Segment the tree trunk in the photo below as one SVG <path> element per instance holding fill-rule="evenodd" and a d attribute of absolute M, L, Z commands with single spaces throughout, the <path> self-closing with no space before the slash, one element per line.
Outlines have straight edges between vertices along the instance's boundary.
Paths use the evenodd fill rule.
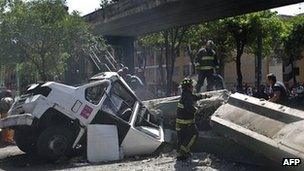
<path fill-rule="evenodd" d="M 258 33 L 257 42 L 257 48 L 256 61 L 257 59 L 256 64 L 256 87 L 259 91 L 260 84 L 261 85 L 262 69 L 262 54 L 263 48 L 262 46 L 263 40 L 261 32 Z"/>
<path fill-rule="evenodd" d="M 144 54 L 143 59 L 143 63 L 144 61 L 141 75 L 142 78 L 141 78 L 144 84 L 146 85 L 146 79 L 145 75 L 147 63 L 147 54 L 151 54 L 149 53 L 144 53 L 143 56 Z M 147 49 L 143 50 L 146 51 L 146 50 Z"/>
<path fill-rule="evenodd" d="M 195 60 L 196 54 L 194 54 L 193 49 L 192 51 L 191 45 L 187 45 L 187 49 L 186 47 L 189 56 L 192 68 L 191 73 L 191 75 L 195 75 Z"/>
<path fill-rule="evenodd" d="M 165 87 L 164 86 L 165 79 L 164 78 L 163 62 L 163 52 L 164 48 L 162 46 L 160 49 L 160 54 L 158 58 L 159 69 L 160 73 L 161 83 L 160 82 L 162 90 L 164 90 Z"/>
<path fill-rule="evenodd" d="M 172 75 L 170 67 L 170 55 L 169 42 L 168 31 L 166 31 L 164 32 L 165 42 L 165 53 L 166 69 L 166 77 L 167 81 L 166 88 L 166 96 L 171 96 L 171 92 L 172 80 Z"/>
<path fill-rule="evenodd" d="M 220 67 L 219 69 L 219 73 L 224 79 L 225 75 L 225 70 L 224 59 L 220 57 L 219 63 Z"/>
<path fill-rule="evenodd" d="M 295 59 L 292 55 L 291 59 L 292 73 L 294 85 L 295 87 L 297 85 L 296 74 L 295 75 L 294 63 Z"/>
<path fill-rule="evenodd" d="M 171 66 L 167 67 L 166 66 L 167 75 L 166 76 L 167 80 L 166 89 L 166 96 L 169 96 L 167 97 L 171 96 L 172 90 L 172 81 L 173 73 L 170 71 L 172 71 L 170 67 Z"/>
<path fill-rule="evenodd" d="M 170 68 L 169 66 L 170 72 L 168 73 L 170 73 L 167 78 L 168 78 L 169 81 L 170 79 L 170 96 L 172 96 L 173 80 L 174 69 L 175 53 L 175 48 L 174 48 L 176 41 L 175 42 L 176 38 L 173 37 L 177 35 L 174 35 L 174 31 L 176 30 L 173 30 L 172 33 L 172 41 L 170 47 L 169 56 L 170 64 Z M 176 32 L 178 32 L 177 30 Z"/>
<path fill-rule="evenodd" d="M 243 53 L 244 48 L 244 44 L 240 41 L 238 41 L 237 44 L 237 51 L 236 62 L 237 78 L 237 90 L 238 92 L 242 92 L 243 86 L 243 78 L 241 68 L 241 57 Z"/>
<path fill-rule="evenodd" d="M 173 85 L 172 87 L 173 79 L 173 75 L 175 63 L 175 60 L 177 56 L 177 52 L 180 50 L 180 46 L 183 39 L 186 31 L 186 27 L 181 30 L 180 29 L 180 28 L 171 29 L 170 31 L 165 31 L 165 37 L 166 56 L 166 60 L 167 78 L 167 96 L 171 96 Z M 169 40 L 169 35 L 170 37 L 170 43 Z"/>
<path fill-rule="evenodd" d="M 221 48 L 217 50 L 217 58 L 219 61 L 219 71 L 218 71 L 220 75 L 224 78 L 225 74 L 225 67 L 224 63 L 225 63 L 223 55 L 224 57 L 224 55 L 221 49 Z"/>

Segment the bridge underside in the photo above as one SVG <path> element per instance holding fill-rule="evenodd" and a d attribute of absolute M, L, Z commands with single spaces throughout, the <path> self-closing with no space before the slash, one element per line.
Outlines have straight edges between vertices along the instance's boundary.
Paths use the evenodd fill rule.
<path fill-rule="evenodd" d="M 119 13 L 119 16 L 105 18 L 100 15 L 90 16 L 91 14 L 86 16 L 88 22 L 92 24 L 97 34 L 112 36 L 136 36 L 167 29 L 173 27 L 188 25 L 198 23 L 205 21 L 209 21 L 241 14 L 273 8 L 296 3 L 303 2 L 303 0 L 167 0 L 167 1 L 151 7 L 147 4 L 144 8 L 131 11 L 123 11 Z"/>
<path fill-rule="evenodd" d="M 136 36 L 142 35 L 168 29 L 174 27 L 189 25 L 238 15 L 292 4 L 303 2 L 304 0 L 121 0 L 116 4 L 112 5 L 103 10 L 98 10 L 85 16 L 84 19 L 92 25 L 96 34 L 102 35 L 107 39 L 109 44 L 122 47 L 122 62 L 129 67 L 132 73 L 134 67 L 134 40 Z"/>

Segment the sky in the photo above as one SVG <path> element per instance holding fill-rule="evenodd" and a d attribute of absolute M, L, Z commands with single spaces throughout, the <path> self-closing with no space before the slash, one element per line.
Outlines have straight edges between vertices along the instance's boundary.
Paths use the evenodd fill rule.
<path fill-rule="evenodd" d="M 67 0 L 67 5 L 69 8 L 69 12 L 76 10 L 80 12 L 80 15 L 85 15 L 94 11 L 100 7 L 100 0 Z"/>
<path fill-rule="evenodd" d="M 79 11 L 81 15 L 85 15 L 94 11 L 100 7 L 100 0 L 67 0 L 67 4 L 69 7 L 69 11 L 71 12 L 75 10 Z M 300 13 L 304 13 L 304 3 L 298 3 L 300 4 L 291 5 L 283 7 L 273 9 L 271 10 L 276 11 L 280 14 L 291 15 L 295 15 Z"/>

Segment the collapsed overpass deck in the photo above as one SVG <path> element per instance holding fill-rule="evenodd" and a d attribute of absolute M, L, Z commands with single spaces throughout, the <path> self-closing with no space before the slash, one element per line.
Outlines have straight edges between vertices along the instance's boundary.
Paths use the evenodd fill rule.
<path fill-rule="evenodd" d="M 164 30 L 169 28 L 199 23 L 237 15 L 247 13 L 293 4 L 303 2 L 303 0 L 224 0 L 121 0 L 117 3 L 109 6 L 103 10 L 101 9 L 83 17 L 93 26 L 96 34 L 111 36 L 136 36 L 158 31 Z"/>

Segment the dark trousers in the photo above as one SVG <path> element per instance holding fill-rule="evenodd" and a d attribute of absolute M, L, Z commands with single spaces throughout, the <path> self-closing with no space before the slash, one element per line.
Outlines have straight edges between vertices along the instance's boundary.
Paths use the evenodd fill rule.
<path fill-rule="evenodd" d="M 190 155 L 191 153 L 191 148 L 197 139 L 198 137 L 198 131 L 196 126 L 193 122 L 193 124 L 187 124 L 189 125 L 183 124 L 178 124 L 176 125 L 177 135 L 177 147 L 178 157 L 186 157 Z"/>
<path fill-rule="evenodd" d="M 198 72 L 198 81 L 196 85 L 196 91 L 197 93 L 200 92 L 201 87 L 204 85 L 204 81 L 207 77 L 207 91 L 209 91 L 213 90 L 214 82 L 214 75 L 213 77 L 214 72 L 212 68 L 211 70 L 200 70 L 196 71 Z"/>

